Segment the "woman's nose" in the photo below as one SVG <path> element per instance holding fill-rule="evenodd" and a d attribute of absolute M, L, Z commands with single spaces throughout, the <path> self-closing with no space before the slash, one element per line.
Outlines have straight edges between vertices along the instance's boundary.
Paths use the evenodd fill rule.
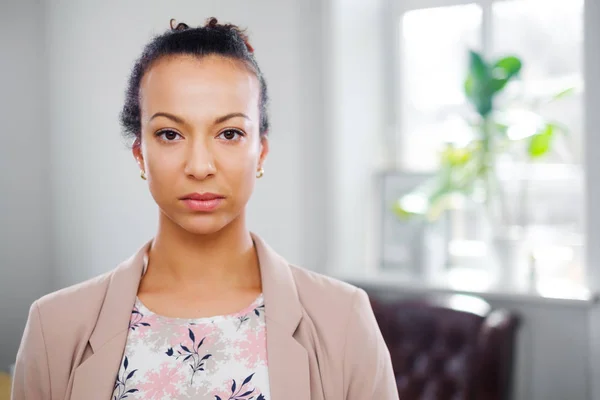
<path fill-rule="evenodd" d="M 203 180 L 210 176 L 215 174 L 216 169 L 213 155 L 209 144 L 202 141 L 197 141 L 191 145 L 187 152 L 185 168 L 185 172 L 187 175 L 199 180 Z"/>

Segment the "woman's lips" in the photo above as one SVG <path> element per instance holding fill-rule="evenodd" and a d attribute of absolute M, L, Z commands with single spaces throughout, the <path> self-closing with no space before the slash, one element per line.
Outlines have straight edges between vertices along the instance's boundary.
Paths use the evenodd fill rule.
<path fill-rule="evenodd" d="M 184 204 L 192 211 L 207 212 L 213 211 L 218 208 L 223 201 L 224 197 L 220 195 L 212 193 L 205 193 L 201 194 L 197 193 L 192 193 L 181 198 Z"/>

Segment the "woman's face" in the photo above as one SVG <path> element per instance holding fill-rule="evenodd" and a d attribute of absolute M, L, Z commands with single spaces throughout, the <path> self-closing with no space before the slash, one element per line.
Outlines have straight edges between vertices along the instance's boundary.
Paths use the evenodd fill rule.
<path fill-rule="evenodd" d="M 268 151 L 268 141 L 259 134 L 260 117 L 259 112 L 260 90 L 258 79 L 238 61 L 218 56 L 210 56 L 199 59 L 191 56 L 177 56 L 161 59 L 150 68 L 143 77 L 140 88 L 141 130 L 141 143 L 133 148 L 134 156 L 146 174 L 150 190 L 163 215 L 187 231 L 197 234 L 208 234 L 216 232 L 244 214 L 245 207 L 253 190 L 257 172 L 262 166 Z"/>

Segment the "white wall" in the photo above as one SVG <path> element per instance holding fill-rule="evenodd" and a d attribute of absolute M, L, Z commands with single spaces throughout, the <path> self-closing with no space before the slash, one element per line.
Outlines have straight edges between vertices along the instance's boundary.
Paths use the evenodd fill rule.
<path fill-rule="evenodd" d="M 210 15 L 248 28 L 258 58 L 270 85 L 272 125 L 270 157 L 265 167 L 265 177 L 259 182 L 250 206 L 249 218 L 251 228 L 264 236 L 271 245 L 291 261 L 319 270 L 325 262 L 325 233 L 319 233 L 315 225 L 322 221 L 326 212 L 318 193 L 323 186 L 321 162 L 324 150 L 319 147 L 322 136 L 322 99 L 319 95 L 320 51 L 315 51 L 314 42 L 321 26 L 319 1 L 186 1 L 47 1 L 47 26 L 49 57 L 51 151 L 53 166 L 53 245 L 56 250 L 57 286 L 62 287 L 111 269 L 121 260 L 127 257 L 154 233 L 157 217 L 156 208 L 130 154 L 121 143 L 118 121 L 126 79 L 135 59 L 151 36 L 166 30 L 171 16 L 192 25 L 202 23 Z M 309 236 L 307 230 L 318 234 Z"/>
<path fill-rule="evenodd" d="M 50 290 L 52 263 L 48 242 L 49 234 L 50 188 L 51 176 L 48 169 L 49 160 L 47 147 L 49 142 L 45 107 L 46 97 L 44 70 L 43 11 L 37 0 L 21 0 L 12 2 L 0 1 L 0 128 L 2 132 L 0 145 L 0 370 L 4 370 L 13 362 L 31 301 Z"/>
<path fill-rule="evenodd" d="M 376 237 L 373 223 L 376 219 L 376 190 L 374 184 L 375 169 L 382 133 L 385 129 L 384 82 L 383 76 L 385 65 L 383 20 L 384 15 L 383 0 L 330 0 L 326 15 L 329 20 L 327 35 L 331 35 L 328 42 L 329 54 L 325 61 L 328 107 L 326 125 L 329 131 L 330 151 L 328 157 L 331 173 L 331 233 L 329 267 L 331 272 L 357 271 L 372 267 L 374 244 Z"/>

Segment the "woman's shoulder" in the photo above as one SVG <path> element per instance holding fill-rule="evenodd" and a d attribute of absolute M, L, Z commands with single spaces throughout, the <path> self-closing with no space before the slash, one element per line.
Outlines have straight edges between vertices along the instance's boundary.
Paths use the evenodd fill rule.
<path fill-rule="evenodd" d="M 291 266 L 299 298 L 305 311 L 310 315 L 312 320 L 317 322 L 322 321 L 328 324 L 334 323 L 345 324 L 352 315 L 365 309 L 369 312 L 371 308 L 369 298 L 364 290 L 356 286 L 329 276 L 297 266 Z"/>
<path fill-rule="evenodd" d="M 334 278 L 301 268 L 292 266 L 292 271 L 305 318 L 299 324 L 304 324 L 296 338 L 315 354 L 315 358 L 324 360 L 322 371 L 326 371 L 327 375 L 323 375 L 325 381 L 342 382 L 344 397 L 354 399 L 399 399 L 389 350 L 382 335 L 373 311 L 369 297 L 366 291 L 358 287 Z"/>
<path fill-rule="evenodd" d="M 123 296 L 137 289 L 143 266 L 143 257 L 149 243 L 146 243 L 131 256 L 107 272 L 87 280 L 56 291 L 46 295 L 37 300 L 34 304 L 41 314 L 54 316 L 58 313 L 66 311 L 72 315 L 76 313 L 79 318 L 93 318 L 95 312 L 99 312 L 111 287 L 111 292 Z"/>
<path fill-rule="evenodd" d="M 338 279 L 301 267 L 293 265 L 290 265 L 294 278 L 299 293 L 306 292 L 312 296 L 317 295 L 323 295 L 329 297 L 336 297 L 348 299 L 355 295 L 356 291 L 361 289 L 353 285 Z"/>
<path fill-rule="evenodd" d="M 80 305 L 84 305 L 92 301 L 97 297 L 101 297 L 106 291 L 110 277 L 115 270 L 110 271 L 87 280 L 55 291 L 45 295 L 34 302 L 41 308 L 73 308 Z"/>
<path fill-rule="evenodd" d="M 53 331 L 64 331 L 61 327 L 68 326 L 72 327 L 79 326 L 83 326 L 87 324 L 94 324 L 102 306 L 108 287 L 110 279 L 114 271 L 114 270 L 76 284 L 61 289 L 45 295 L 33 302 L 30 311 L 30 317 L 35 312 L 38 316 L 42 325 L 49 333 Z"/>

